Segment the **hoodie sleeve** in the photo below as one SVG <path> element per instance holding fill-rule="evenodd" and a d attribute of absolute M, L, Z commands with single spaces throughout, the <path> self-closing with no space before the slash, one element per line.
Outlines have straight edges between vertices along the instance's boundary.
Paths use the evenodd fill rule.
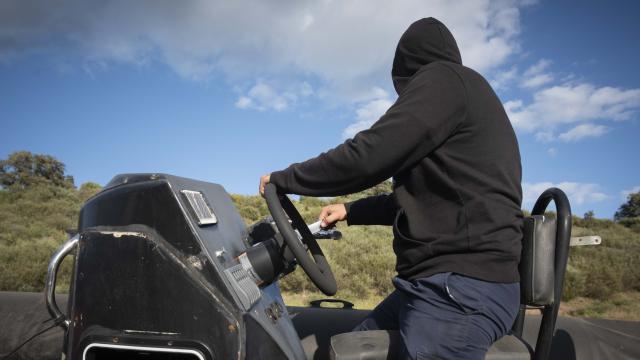
<path fill-rule="evenodd" d="M 464 118 L 466 111 L 466 97 L 464 88 L 459 77 L 445 65 L 436 63 L 424 67 L 412 79 L 395 102 L 381 118 L 368 129 L 356 134 L 354 138 L 316 157 L 300 163 L 296 163 L 281 171 L 272 172 L 270 179 L 282 192 L 311 196 L 336 196 L 362 191 L 416 165 L 423 158 L 444 142 L 454 131 Z"/>
<path fill-rule="evenodd" d="M 346 220 L 348 225 L 393 225 L 398 208 L 394 193 L 390 193 L 367 197 L 346 203 L 345 206 L 347 212 L 347 216 Z"/>

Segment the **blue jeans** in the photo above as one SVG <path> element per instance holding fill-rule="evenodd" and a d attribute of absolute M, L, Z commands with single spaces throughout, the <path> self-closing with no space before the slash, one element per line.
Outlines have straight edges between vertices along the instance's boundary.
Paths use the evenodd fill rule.
<path fill-rule="evenodd" d="M 509 331 L 516 317 L 519 306 L 519 283 L 497 283 L 484 281 L 449 272 L 409 281 L 394 277 L 393 282 L 396 290 L 380 303 L 364 321 L 352 331 L 381 330 L 399 330 L 402 340 L 398 355 L 398 359 L 473 359 L 482 360 L 490 346 Z"/>

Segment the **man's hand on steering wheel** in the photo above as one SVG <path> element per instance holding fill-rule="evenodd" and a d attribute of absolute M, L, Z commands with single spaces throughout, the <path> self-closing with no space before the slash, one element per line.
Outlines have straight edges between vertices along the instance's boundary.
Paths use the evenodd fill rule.
<path fill-rule="evenodd" d="M 261 176 L 260 181 L 259 188 L 259 192 L 262 197 L 264 197 L 264 191 L 266 184 L 270 183 L 270 177 L 271 173 Z"/>

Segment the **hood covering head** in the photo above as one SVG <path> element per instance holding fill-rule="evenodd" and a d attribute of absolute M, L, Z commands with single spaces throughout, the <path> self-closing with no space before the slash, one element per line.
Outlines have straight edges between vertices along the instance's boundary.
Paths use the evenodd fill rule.
<path fill-rule="evenodd" d="M 392 71 L 392 77 L 395 88 L 399 95 L 413 75 L 423 66 L 435 61 L 447 61 L 462 64 L 461 56 L 456 42 L 453 36 L 446 26 L 438 20 L 430 17 L 419 20 L 410 25 L 400 39 L 395 54 Z"/>

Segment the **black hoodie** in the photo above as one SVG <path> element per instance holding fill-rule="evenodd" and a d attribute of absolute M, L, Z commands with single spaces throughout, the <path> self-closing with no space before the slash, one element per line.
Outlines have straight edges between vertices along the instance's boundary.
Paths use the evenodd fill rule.
<path fill-rule="evenodd" d="M 501 103 L 485 79 L 473 70 L 463 66 L 455 39 L 446 27 L 436 19 L 428 18 L 414 22 L 402 36 L 397 47 L 393 64 L 392 77 L 399 98 L 376 123 L 335 148 L 305 162 L 293 164 L 286 169 L 271 174 L 271 180 L 282 192 L 314 196 L 333 196 L 358 192 L 393 177 L 393 193 L 366 198 L 347 204 L 347 221 L 349 225 L 393 225 L 394 240 L 393 247 L 397 257 L 396 269 L 401 278 L 412 279 L 450 271 L 489 281 L 502 282 L 515 282 L 519 280 L 517 267 L 521 248 L 521 166 L 517 140 Z"/>

